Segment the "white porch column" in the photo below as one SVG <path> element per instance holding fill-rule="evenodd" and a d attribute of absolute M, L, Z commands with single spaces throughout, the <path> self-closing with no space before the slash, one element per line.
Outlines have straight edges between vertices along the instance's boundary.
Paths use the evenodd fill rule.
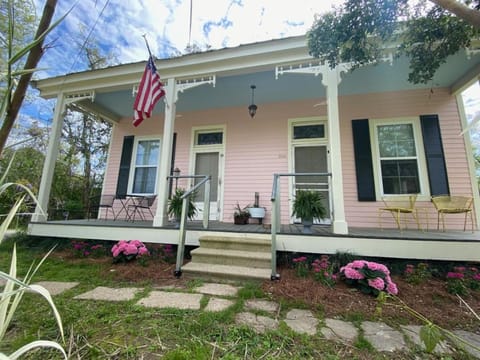
<path fill-rule="evenodd" d="M 468 125 L 462 93 L 461 92 L 456 94 L 456 100 L 461 122 L 462 130 L 466 132 L 463 134 L 468 163 L 469 170 L 472 189 L 474 207 L 475 211 L 474 213 L 476 224 L 477 231 L 480 227 L 480 195 L 478 191 L 478 188 L 476 176 L 476 172 L 471 140 L 470 131 L 465 131 L 468 127 Z"/>
<path fill-rule="evenodd" d="M 65 98 L 63 93 L 58 93 L 50 135 L 46 157 L 44 163 L 38 196 L 38 202 L 35 212 L 32 216 L 31 222 L 39 222 L 46 221 L 52 183 L 56 160 L 57 160 L 58 152 L 63 124 L 63 115 L 65 108 Z"/>
<path fill-rule="evenodd" d="M 167 224 L 168 220 L 167 205 L 168 207 L 168 195 L 169 183 L 167 178 L 170 174 L 170 168 L 172 153 L 174 127 L 176 112 L 177 90 L 175 78 L 169 78 L 165 90 L 166 93 L 165 98 L 165 117 L 162 141 L 161 156 L 159 168 L 159 178 L 157 186 L 157 207 L 155 216 L 153 222 L 153 226 L 162 226 Z"/>
<path fill-rule="evenodd" d="M 333 233 L 338 234 L 348 234 L 348 226 L 345 217 L 342 164 L 339 116 L 338 97 L 338 85 L 341 81 L 340 74 L 341 70 L 337 67 L 333 69 L 324 64 L 322 71 L 322 84 L 326 87 L 327 99 L 328 130 L 331 171 L 332 175 L 331 182 L 332 187 L 331 191 L 333 207 L 333 216 L 334 220 L 332 225 Z"/>

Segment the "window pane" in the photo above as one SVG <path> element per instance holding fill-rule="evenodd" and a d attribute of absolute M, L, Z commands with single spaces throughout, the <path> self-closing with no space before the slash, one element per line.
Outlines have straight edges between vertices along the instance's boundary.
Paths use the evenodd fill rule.
<path fill-rule="evenodd" d="M 198 133 L 197 136 L 197 145 L 205 145 L 222 144 L 223 142 L 223 132 L 214 132 L 210 133 Z"/>
<path fill-rule="evenodd" d="M 420 190 L 417 161 L 415 160 L 382 160 L 381 165 L 383 188 L 383 194 L 412 194 L 419 193 Z"/>
<path fill-rule="evenodd" d="M 325 136 L 325 129 L 324 125 L 317 124 L 315 125 L 310 125 L 294 126 L 293 133 L 293 139 L 303 139 L 320 138 L 324 138 Z"/>
<path fill-rule="evenodd" d="M 152 140 L 150 141 L 140 141 L 138 142 L 136 158 L 136 166 L 156 166 L 158 161 L 159 155 L 159 140 Z"/>
<path fill-rule="evenodd" d="M 412 124 L 398 124 L 394 125 L 383 125 L 377 127 L 380 156 L 381 158 L 390 157 L 409 157 L 416 156 L 414 136 Z"/>
<path fill-rule="evenodd" d="M 149 194 L 155 193 L 155 185 L 156 171 L 156 167 L 139 167 L 141 168 L 136 168 L 135 172 L 133 188 L 133 193 L 140 194 L 150 193 Z"/>

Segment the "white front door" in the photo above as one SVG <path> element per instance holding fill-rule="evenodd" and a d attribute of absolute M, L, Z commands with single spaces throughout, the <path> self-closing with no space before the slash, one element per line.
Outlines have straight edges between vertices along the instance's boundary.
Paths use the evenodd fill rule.
<path fill-rule="evenodd" d="M 328 153 L 326 145 L 321 145 L 317 146 L 294 146 L 293 151 L 294 173 L 328 173 L 329 169 L 328 162 Z M 323 197 L 323 201 L 327 211 L 327 217 L 319 222 L 315 223 L 327 224 L 331 223 L 331 210 L 329 191 L 329 176 L 295 176 L 293 183 L 293 196 L 298 189 L 319 191 Z M 300 222 L 300 219 L 294 219 L 295 222 Z"/>
<path fill-rule="evenodd" d="M 210 188 L 210 209 L 209 220 L 219 220 L 219 184 L 220 152 L 200 152 L 195 154 L 195 175 L 211 175 Z M 201 186 L 198 190 L 195 197 L 195 204 L 198 210 L 197 215 L 195 219 L 202 220 L 203 218 L 205 187 Z M 201 181 L 201 178 L 195 178 L 195 184 Z"/>

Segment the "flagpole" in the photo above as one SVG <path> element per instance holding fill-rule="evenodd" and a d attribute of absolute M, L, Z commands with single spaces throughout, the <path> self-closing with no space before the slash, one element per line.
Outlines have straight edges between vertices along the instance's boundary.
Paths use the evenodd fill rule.
<path fill-rule="evenodd" d="M 142 36 L 144 39 L 148 52 L 149 52 L 149 56 L 152 57 L 152 54 L 147 40 L 146 35 L 147 34 L 143 34 Z"/>

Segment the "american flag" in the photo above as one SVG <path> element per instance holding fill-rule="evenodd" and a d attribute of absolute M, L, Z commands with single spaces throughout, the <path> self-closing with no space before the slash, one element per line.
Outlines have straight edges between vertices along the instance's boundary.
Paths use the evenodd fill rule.
<path fill-rule="evenodd" d="M 134 119 L 133 124 L 136 128 L 145 118 L 149 118 L 155 105 L 165 94 L 162 83 L 156 69 L 152 55 L 150 56 L 138 88 L 137 95 L 134 104 Z"/>

